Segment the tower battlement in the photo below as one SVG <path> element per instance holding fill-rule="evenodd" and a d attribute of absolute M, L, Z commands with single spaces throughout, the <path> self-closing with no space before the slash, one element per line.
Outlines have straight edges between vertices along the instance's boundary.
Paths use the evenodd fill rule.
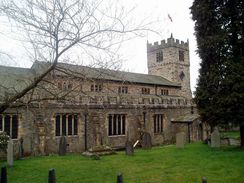
<path fill-rule="evenodd" d="M 189 50 L 189 43 L 188 39 L 187 42 L 181 41 L 178 39 L 174 39 L 172 35 L 171 36 L 171 37 L 166 40 L 161 40 L 161 42 L 154 42 L 153 44 L 151 43 L 147 43 L 147 52 L 151 52 L 156 50 L 165 48 L 170 47 L 177 47 L 183 49 L 187 51 Z"/>

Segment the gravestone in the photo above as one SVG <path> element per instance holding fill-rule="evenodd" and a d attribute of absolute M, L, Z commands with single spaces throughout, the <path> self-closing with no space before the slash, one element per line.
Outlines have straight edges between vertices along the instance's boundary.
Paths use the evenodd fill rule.
<path fill-rule="evenodd" d="M 7 162 L 9 166 L 13 166 L 13 142 L 11 138 L 8 142 L 7 153 Z"/>
<path fill-rule="evenodd" d="M 142 144 L 141 144 L 143 149 L 151 149 L 152 148 L 152 144 L 151 137 L 150 133 L 146 132 L 144 132 L 142 139 Z"/>
<path fill-rule="evenodd" d="M 33 149 L 32 148 L 32 144 L 31 137 L 29 136 L 24 136 L 23 139 L 23 143 L 24 155 L 30 155 L 31 154 Z"/>
<path fill-rule="evenodd" d="M 214 148 L 219 148 L 220 146 L 220 134 L 217 128 L 216 127 L 214 131 L 211 135 L 211 147 Z"/>
<path fill-rule="evenodd" d="M 133 155 L 134 153 L 133 143 L 132 142 L 127 140 L 125 146 L 125 151 L 126 155 Z"/>
<path fill-rule="evenodd" d="M 61 156 L 66 155 L 67 148 L 67 144 L 65 136 L 63 136 L 60 138 L 59 147 L 59 155 Z"/>
<path fill-rule="evenodd" d="M 186 139 L 185 134 L 184 132 L 179 132 L 181 133 L 177 133 L 176 136 L 176 148 L 184 148 L 185 147 L 185 143 Z"/>
<path fill-rule="evenodd" d="M 20 139 L 19 150 L 19 158 L 22 159 L 23 159 L 24 155 L 23 141 L 23 140 L 22 136 Z"/>

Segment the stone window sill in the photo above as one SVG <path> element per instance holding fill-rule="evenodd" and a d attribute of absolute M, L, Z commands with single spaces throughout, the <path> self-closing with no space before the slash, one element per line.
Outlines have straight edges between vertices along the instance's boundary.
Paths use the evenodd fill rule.
<path fill-rule="evenodd" d="M 112 138 L 117 137 L 125 137 L 127 135 L 112 135 L 107 137 L 111 138 L 110 137 Z"/>

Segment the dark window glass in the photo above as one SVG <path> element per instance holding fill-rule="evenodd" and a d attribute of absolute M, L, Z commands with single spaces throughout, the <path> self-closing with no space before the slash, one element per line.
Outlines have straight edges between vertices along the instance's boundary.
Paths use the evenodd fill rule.
<path fill-rule="evenodd" d="M 56 115 L 56 136 L 60 136 L 60 115 Z"/>
<path fill-rule="evenodd" d="M 68 135 L 72 135 L 72 117 L 73 119 L 72 115 L 69 115 L 68 118 Z"/>
<path fill-rule="evenodd" d="M 3 125 L 2 122 L 3 124 L 3 120 L 2 117 L 4 116 L 0 115 L 0 131 L 4 130 L 3 129 Z"/>
<path fill-rule="evenodd" d="M 160 115 L 160 119 L 161 117 L 160 122 L 161 122 L 160 125 L 161 126 L 160 131 L 163 132 L 163 115 Z"/>
<path fill-rule="evenodd" d="M 154 132 L 155 134 L 157 130 L 156 129 L 156 116 L 154 116 Z"/>
<path fill-rule="evenodd" d="M 113 118 L 113 135 L 116 135 L 116 131 L 117 127 L 116 122 L 116 115 L 114 115 Z"/>
<path fill-rule="evenodd" d="M 109 115 L 108 120 L 109 118 L 109 136 L 113 135 L 112 130 L 112 115 Z"/>
<path fill-rule="evenodd" d="M 160 125 L 159 118 L 160 120 L 159 116 L 160 117 L 159 115 L 156 116 L 157 120 L 157 132 L 160 132 L 159 128 L 160 129 L 159 123 Z"/>
<path fill-rule="evenodd" d="M 12 118 L 12 138 L 15 139 L 18 137 L 18 119 L 17 115 L 13 115 Z"/>
<path fill-rule="evenodd" d="M 102 90 L 102 85 L 99 85 L 99 92 L 103 91 Z"/>
<path fill-rule="evenodd" d="M 124 136 L 125 132 L 125 115 L 122 115 L 122 133 Z"/>
<path fill-rule="evenodd" d="M 62 136 L 66 136 L 66 115 L 62 115 Z"/>
<path fill-rule="evenodd" d="M 118 115 L 118 135 L 121 135 L 121 115 Z"/>
<path fill-rule="evenodd" d="M 8 135 L 10 136 L 10 115 L 5 115 L 4 124 L 4 130 L 7 134 Z"/>
<path fill-rule="evenodd" d="M 74 135 L 77 135 L 78 133 L 78 116 L 76 115 L 74 115 Z"/>

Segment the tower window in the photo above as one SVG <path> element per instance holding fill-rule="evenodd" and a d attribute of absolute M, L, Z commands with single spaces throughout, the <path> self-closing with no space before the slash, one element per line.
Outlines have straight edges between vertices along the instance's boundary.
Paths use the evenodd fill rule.
<path fill-rule="evenodd" d="M 159 52 L 157 52 L 156 55 L 156 62 L 160 62 L 163 61 L 163 52 L 161 51 Z"/>
<path fill-rule="evenodd" d="M 179 61 L 184 61 L 184 51 L 179 51 Z"/>
<path fill-rule="evenodd" d="M 181 80 L 183 80 L 185 76 L 184 72 L 182 71 L 179 77 L 180 77 Z"/>

